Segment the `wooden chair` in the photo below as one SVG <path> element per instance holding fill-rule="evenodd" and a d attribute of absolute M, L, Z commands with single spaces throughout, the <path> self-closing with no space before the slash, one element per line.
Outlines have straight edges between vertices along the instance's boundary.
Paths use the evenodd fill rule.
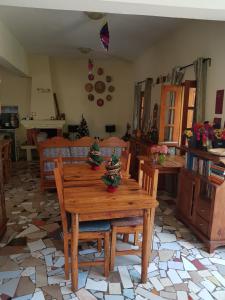
<path fill-rule="evenodd" d="M 141 255 L 141 246 L 138 250 L 134 249 L 117 251 L 116 248 L 117 234 L 124 234 L 128 236 L 130 234 L 134 234 L 134 244 L 137 245 L 138 243 L 138 235 L 143 232 L 143 217 L 139 217 L 135 218 L 125 218 L 111 221 L 112 234 L 111 241 L 111 253 L 110 270 L 114 270 L 115 258 L 116 256 L 129 255 Z M 149 195 L 155 198 L 157 194 L 158 176 L 158 170 L 150 167 L 146 164 L 142 164 L 139 171 L 139 183 L 142 188 L 147 191 Z M 153 229 L 155 211 L 151 210 L 151 217 L 152 227 Z M 152 231 L 151 233 L 151 239 L 152 237 Z"/>
<path fill-rule="evenodd" d="M 9 179 L 11 170 L 11 163 L 12 165 L 11 158 L 11 140 L 7 139 L 8 140 L 4 140 L 1 142 L 2 146 L 2 154 L 3 170 L 3 174 L 4 182 L 7 183 Z"/>
<path fill-rule="evenodd" d="M 125 142 L 125 141 L 117 137 L 109 137 L 100 142 L 99 144 L 104 160 L 108 160 L 111 156 L 111 154 L 114 150 L 120 154 L 122 155 L 122 152 L 125 151 L 129 154 L 129 150 L 130 146 L 129 142 Z M 105 153 L 106 151 L 106 155 Z"/>
<path fill-rule="evenodd" d="M 80 229 L 79 236 L 79 240 L 96 240 L 98 241 L 104 239 L 104 260 L 93 261 L 89 262 L 82 262 L 78 264 L 81 266 L 89 266 L 104 265 L 104 274 L 106 278 L 109 273 L 109 245 L 110 227 L 110 223 L 107 221 L 94 221 L 90 222 L 81 222 L 79 228 Z M 60 208 L 62 222 L 64 243 L 65 268 L 65 275 L 66 279 L 69 279 L 69 244 L 71 241 L 72 235 L 69 227 L 67 214 L 64 208 L 63 184 L 61 173 L 59 169 L 55 167 L 54 172 L 58 197 Z"/>
<path fill-rule="evenodd" d="M 122 175 L 128 178 L 130 177 L 130 168 L 131 154 L 128 150 L 124 150 L 126 151 L 123 151 L 120 158 L 122 167 L 123 174 L 125 175 Z"/>

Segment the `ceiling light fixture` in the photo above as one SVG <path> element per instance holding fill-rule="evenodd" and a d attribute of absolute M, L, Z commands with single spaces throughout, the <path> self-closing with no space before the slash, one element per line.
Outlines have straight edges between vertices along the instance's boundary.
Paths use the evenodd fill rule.
<path fill-rule="evenodd" d="M 84 54 L 87 54 L 91 52 L 93 50 L 90 48 L 84 47 L 81 47 L 77 48 L 80 52 L 80 53 Z"/>
<path fill-rule="evenodd" d="M 90 18 L 88 19 L 95 20 L 99 20 L 105 17 L 106 14 L 105 13 L 95 12 L 83 12 Z"/>

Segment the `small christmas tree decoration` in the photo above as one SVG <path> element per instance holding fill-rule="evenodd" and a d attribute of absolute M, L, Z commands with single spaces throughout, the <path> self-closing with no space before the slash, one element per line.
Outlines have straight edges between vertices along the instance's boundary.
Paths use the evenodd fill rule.
<path fill-rule="evenodd" d="M 82 119 L 79 126 L 78 131 L 79 138 L 86 136 L 89 136 L 89 131 L 87 123 L 82 113 Z"/>
<path fill-rule="evenodd" d="M 121 164 L 119 158 L 113 153 L 109 162 L 107 162 L 106 166 L 106 170 L 107 170 L 105 174 L 102 178 L 104 183 L 108 186 L 107 191 L 110 192 L 115 192 L 115 191 L 120 183 L 121 181 Z"/>
<path fill-rule="evenodd" d="M 98 142 L 96 141 L 90 148 L 89 154 L 88 161 L 92 167 L 93 170 L 98 170 L 103 160 L 103 157 L 101 156 L 100 149 Z"/>

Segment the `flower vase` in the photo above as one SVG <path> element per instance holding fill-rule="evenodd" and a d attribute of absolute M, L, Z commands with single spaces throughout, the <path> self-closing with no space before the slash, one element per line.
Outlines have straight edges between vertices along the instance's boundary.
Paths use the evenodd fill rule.
<path fill-rule="evenodd" d="M 94 170 L 95 170 L 95 171 L 100 169 L 100 166 L 98 165 L 92 165 L 91 169 Z"/>
<path fill-rule="evenodd" d="M 113 186 L 109 185 L 107 188 L 107 191 L 111 193 L 114 193 L 117 189 L 118 187 L 117 186 Z"/>
<path fill-rule="evenodd" d="M 158 163 L 161 165 L 165 162 L 166 156 L 165 154 L 160 153 L 158 159 Z"/>
<path fill-rule="evenodd" d="M 157 153 L 152 153 L 151 160 L 153 164 L 157 164 L 158 160 L 158 158 L 159 154 Z"/>

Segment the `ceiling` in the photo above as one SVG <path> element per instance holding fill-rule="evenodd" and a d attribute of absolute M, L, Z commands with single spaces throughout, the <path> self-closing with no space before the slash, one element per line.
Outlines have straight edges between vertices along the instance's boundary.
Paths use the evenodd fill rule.
<path fill-rule="evenodd" d="M 94 50 L 87 56 L 93 56 L 96 58 L 102 58 L 110 56 L 127 60 L 133 60 L 141 54 L 145 49 L 149 47 L 169 32 L 173 30 L 183 22 L 179 19 L 148 16 L 144 16 L 115 14 L 107 14 L 106 17 L 109 25 L 110 37 L 109 54 L 102 48 L 99 37 L 99 31 L 104 21 L 103 19 L 98 21 L 90 20 L 83 12 L 75 11 L 52 10 L 44 9 L 0 6 L 0 18 L 28 52 L 37 54 L 68 56 L 78 57 L 83 56 L 77 48 L 82 47 L 86 47 Z"/>

